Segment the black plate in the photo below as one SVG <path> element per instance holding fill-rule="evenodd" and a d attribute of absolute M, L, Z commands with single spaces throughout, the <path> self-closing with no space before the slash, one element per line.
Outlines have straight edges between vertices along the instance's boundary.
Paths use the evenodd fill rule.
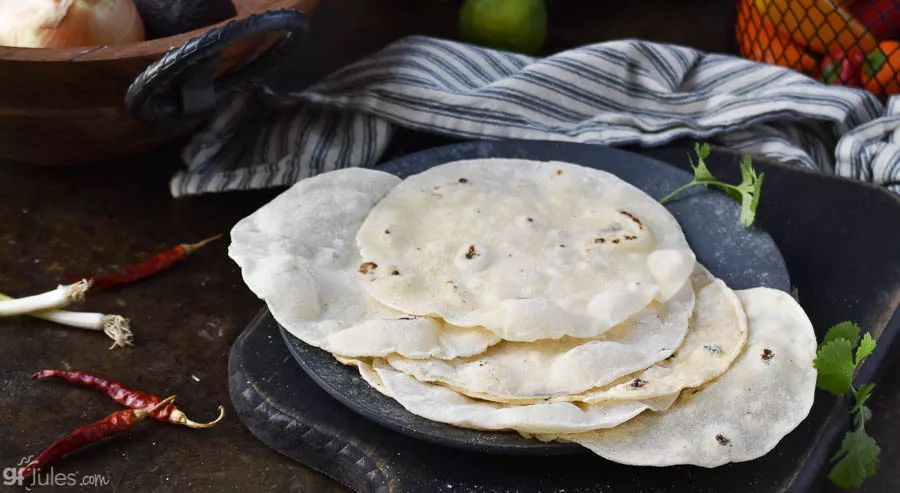
<path fill-rule="evenodd" d="M 545 443 L 524 438 L 513 432 L 486 432 L 464 429 L 428 420 L 410 413 L 397 403 L 374 390 L 360 378 L 356 370 L 338 363 L 328 352 L 310 346 L 281 329 L 290 351 L 310 377 L 332 396 L 358 413 L 391 429 L 422 440 L 473 451 L 508 454 L 551 455 L 575 453 L 583 449 L 573 444 Z M 775 243 L 769 235 L 758 228 L 749 231 L 738 223 L 739 204 L 722 194 L 696 187 L 669 203 L 668 208 L 679 221 L 699 261 L 735 290 L 763 286 L 789 291 L 790 284 L 785 263 Z M 451 161 L 491 157 L 565 161 L 610 172 L 658 199 L 691 179 L 691 175 L 668 164 L 633 153 L 601 146 L 566 143 L 503 141 L 491 142 L 479 141 L 446 146 L 409 155 L 378 167 L 402 178 Z"/>

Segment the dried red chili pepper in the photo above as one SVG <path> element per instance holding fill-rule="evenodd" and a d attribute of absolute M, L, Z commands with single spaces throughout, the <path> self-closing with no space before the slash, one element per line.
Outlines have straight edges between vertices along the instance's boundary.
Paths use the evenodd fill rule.
<path fill-rule="evenodd" d="M 116 402 L 132 409 L 148 410 L 159 404 L 161 400 L 158 396 L 129 388 L 119 383 L 104 377 L 88 374 L 84 372 L 49 369 L 39 371 L 32 375 L 32 379 L 54 379 L 77 384 L 91 388 L 105 394 Z M 224 418 L 224 407 L 219 405 L 219 416 L 213 421 L 206 423 L 198 423 L 188 419 L 186 415 L 172 403 L 152 411 L 151 416 L 158 421 L 185 426 L 198 429 L 212 427 Z"/>
<path fill-rule="evenodd" d="M 193 244 L 181 244 L 169 250 L 157 254 L 147 260 L 133 266 L 122 269 L 110 275 L 93 278 L 91 288 L 95 290 L 133 282 L 163 271 L 178 263 L 203 246 L 222 237 L 222 233 Z M 83 277 L 66 274 L 64 279 L 82 279 Z"/>
<path fill-rule="evenodd" d="M 31 476 L 54 460 L 85 446 L 125 431 L 132 427 L 159 408 L 166 407 L 176 396 L 170 396 L 149 410 L 133 409 L 118 411 L 109 415 L 101 421 L 82 427 L 53 443 L 19 471 L 19 476 L 24 479 Z"/>

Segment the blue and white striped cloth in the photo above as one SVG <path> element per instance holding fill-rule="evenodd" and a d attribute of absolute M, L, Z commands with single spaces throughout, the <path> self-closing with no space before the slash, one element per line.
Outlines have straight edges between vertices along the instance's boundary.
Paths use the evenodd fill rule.
<path fill-rule="evenodd" d="M 399 40 L 370 57 L 349 66 L 304 91 L 274 95 L 242 95 L 226 106 L 182 152 L 187 169 L 171 179 L 171 192 L 175 196 L 289 185 L 314 174 L 345 167 L 376 165 L 398 126 L 463 138 L 501 139 L 508 138 L 551 140 L 616 145 L 658 146 L 686 136 L 809 168 L 886 185 L 900 178 L 900 97 L 889 102 L 887 108 L 865 91 L 824 85 L 790 70 L 723 55 L 703 53 L 689 48 L 631 40 L 595 44 L 540 58 L 479 48 L 457 42 L 417 36 Z"/>

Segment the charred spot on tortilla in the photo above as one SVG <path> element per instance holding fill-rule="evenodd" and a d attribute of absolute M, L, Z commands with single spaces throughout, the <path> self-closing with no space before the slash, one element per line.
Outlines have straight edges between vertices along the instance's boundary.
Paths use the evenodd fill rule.
<path fill-rule="evenodd" d="M 631 382 L 630 386 L 634 388 L 639 388 L 643 387 L 648 383 L 647 380 L 645 380 L 640 378 L 636 378 Z"/>
<path fill-rule="evenodd" d="M 768 349 L 764 349 L 762 353 L 761 358 L 764 362 L 768 363 L 769 361 L 775 357 L 775 353 L 772 350 Z"/>
<path fill-rule="evenodd" d="M 480 255 L 477 251 L 475 245 L 469 245 L 468 249 L 465 255 L 465 258 L 470 260 Z"/>
<path fill-rule="evenodd" d="M 637 224 L 640 230 L 644 229 L 643 223 L 634 215 L 628 212 L 623 210 L 619 210 L 618 212 L 623 215 L 624 215 L 629 218 L 635 223 Z"/>
<path fill-rule="evenodd" d="M 605 238 L 596 238 L 594 242 L 597 244 L 602 244 L 606 242 Z"/>
<path fill-rule="evenodd" d="M 720 433 L 716 435 L 716 441 L 722 446 L 730 446 L 731 442 L 729 438 L 724 435 Z"/>
<path fill-rule="evenodd" d="M 392 276 L 399 276 L 400 274 L 399 270 L 394 269 L 391 273 Z"/>
<path fill-rule="evenodd" d="M 365 275 L 370 273 L 376 269 L 377 269 L 378 265 L 376 263 L 372 262 L 365 262 L 360 265 L 359 271 L 360 273 Z"/>
<path fill-rule="evenodd" d="M 461 178 L 457 181 L 460 183 L 464 184 L 468 183 L 468 179 L 464 178 Z"/>
<path fill-rule="evenodd" d="M 384 232 L 386 234 L 390 234 L 391 232 L 389 228 L 387 229 L 385 229 Z"/>

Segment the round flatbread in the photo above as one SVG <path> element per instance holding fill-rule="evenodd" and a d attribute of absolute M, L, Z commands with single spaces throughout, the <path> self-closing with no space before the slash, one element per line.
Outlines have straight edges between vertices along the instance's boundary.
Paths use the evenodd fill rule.
<path fill-rule="evenodd" d="M 380 393 L 391 398 L 391 395 L 383 384 L 380 377 L 375 371 L 373 367 L 373 358 L 354 358 L 333 354 L 333 357 L 342 364 L 356 368 L 359 372 L 362 379 Z"/>
<path fill-rule="evenodd" d="M 502 159 L 460 161 L 438 166 L 402 181 L 373 208 L 356 237 L 366 266 L 361 276 L 365 290 L 381 303 L 406 313 L 439 317 L 457 326 L 483 326 L 509 341 L 530 341 L 566 337 L 590 338 L 600 335 L 656 301 L 668 301 L 685 285 L 696 261 L 675 218 L 653 198 L 609 173 L 568 163 Z"/>
<path fill-rule="evenodd" d="M 554 433 L 586 431 L 617 426 L 647 410 L 662 410 L 668 408 L 678 395 L 638 401 L 622 401 L 592 405 L 579 406 L 569 402 L 559 402 L 524 405 L 512 405 L 481 401 L 469 398 L 441 385 L 423 383 L 408 375 L 394 369 L 379 359 L 374 359 L 374 369 L 389 394 L 411 413 L 433 420 L 466 428 L 485 430 L 513 430 L 529 433 Z"/>
<path fill-rule="evenodd" d="M 684 342 L 670 357 L 640 372 L 630 375 L 622 382 L 606 388 L 594 389 L 579 395 L 566 396 L 566 400 L 594 403 L 609 400 L 643 399 L 676 393 L 685 388 L 698 387 L 726 372 L 744 348 L 748 335 L 746 314 L 737 295 L 720 280 L 715 280 L 697 293 L 694 311 Z"/>
<path fill-rule="evenodd" d="M 771 451 L 783 437 L 797 427 L 808 414 L 813 404 L 817 374 L 813 366 L 816 349 L 816 339 L 812 324 L 798 303 L 786 293 L 768 288 L 755 288 L 737 292 L 748 318 L 749 338 L 745 351 L 725 374 L 700 390 L 685 390 L 673 406 L 665 412 L 644 414 L 614 429 L 567 435 L 540 435 L 541 439 L 557 439 L 575 442 L 612 461 L 640 466 L 666 466 L 688 464 L 706 467 L 716 467 L 727 463 L 753 460 Z"/>
<path fill-rule="evenodd" d="M 368 169 L 352 168 L 319 175 L 300 182 L 237 224 L 232 231 L 229 255 L 240 266 L 245 283 L 259 297 L 264 300 L 276 320 L 292 334 L 308 344 L 345 356 L 382 356 L 395 353 L 411 358 L 452 358 L 477 354 L 500 340 L 495 334 L 480 328 L 452 326 L 433 318 L 410 316 L 379 304 L 362 290 L 358 280 L 361 258 L 356 247 L 355 238 L 360 226 L 375 203 L 401 180 L 393 175 Z"/>
<path fill-rule="evenodd" d="M 395 355 L 388 356 L 387 360 L 392 367 L 413 376 L 420 381 L 441 383 L 469 396 L 499 402 L 535 402 L 578 393 L 607 384 L 621 377 L 646 368 L 668 357 L 681 345 L 686 333 L 695 298 L 692 288 L 688 283 L 675 296 L 665 303 L 656 302 L 598 338 L 590 339 L 565 338 L 542 340 L 528 343 L 504 341 L 475 356 L 450 360 L 426 359 L 415 360 Z"/>

